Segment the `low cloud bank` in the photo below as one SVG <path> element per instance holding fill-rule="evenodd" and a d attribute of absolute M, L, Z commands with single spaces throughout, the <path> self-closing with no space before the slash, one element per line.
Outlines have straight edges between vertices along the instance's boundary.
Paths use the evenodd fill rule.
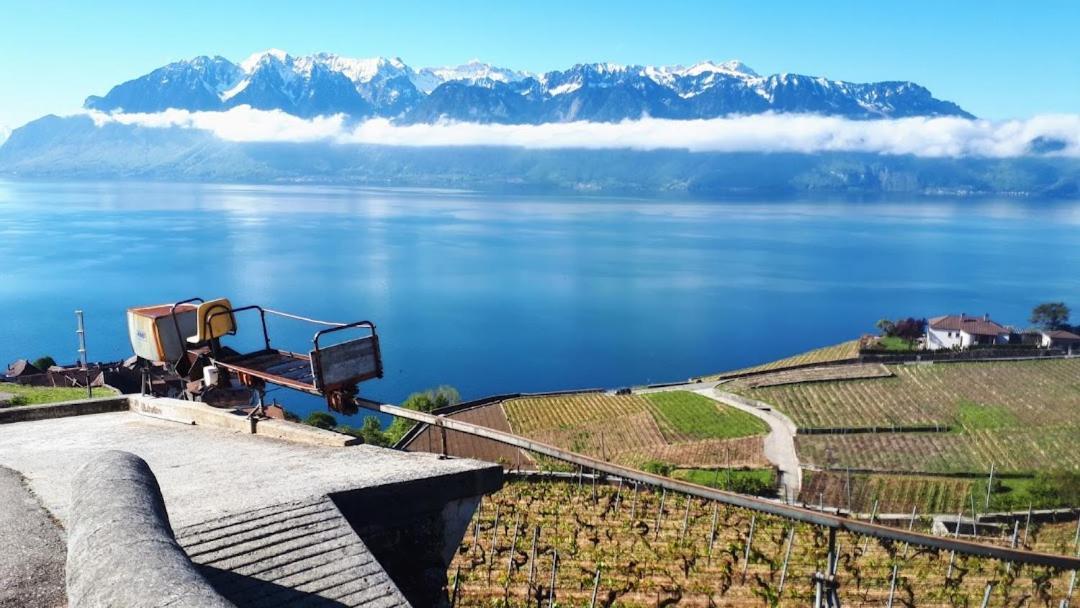
<path fill-rule="evenodd" d="M 934 157 L 1016 157 L 1035 153 L 1080 158 L 1080 114 L 1041 115 L 1022 120 L 997 121 L 923 117 L 864 121 L 804 114 L 767 114 L 700 120 L 674 120 L 647 118 L 611 123 L 575 122 L 534 125 L 500 125 L 445 121 L 432 124 L 398 125 L 381 118 L 355 122 L 342 115 L 303 119 L 278 110 L 264 111 L 242 106 L 223 112 L 192 112 L 177 109 L 153 114 L 89 113 L 98 126 L 111 122 L 153 128 L 181 128 L 205 130 L 224 140 L 238 142 L 319 142 L 405 146 L 504 146 L 538 149 L 572 148 L 653 150 L 680 149 L 701 152 L 857 152 Z"/>

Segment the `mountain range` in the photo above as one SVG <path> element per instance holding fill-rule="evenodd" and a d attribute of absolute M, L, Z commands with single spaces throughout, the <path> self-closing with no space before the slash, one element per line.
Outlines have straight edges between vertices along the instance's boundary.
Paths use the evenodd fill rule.
<path fill-rule="evenodd" d="M 242 105 L 265 110 L 279 110 L 302 117 L 342 114 L 357 118 L 386 117 L 402 124 L 435 122 L 442 119 L 486 123 L 525 124 L 577 121 L 611 122 L 646 117 L 677 119 L 713 118 L 733 114 L 755 114 L 773 111 L 823 114 L 859 119 L 935 116 L 973 117 L 954 103 L 934 98 L 925 87 L 906 81 L 854 83 L 796 74 L 760 75 L 740 61 L 702 62 L 692 66 L 651 66 L 587 63 L 539 74 L 498 67 L 476 61 L 455 67 L 414 69 L 397 58 L 352 59 L 328 53 L 296 57 L 279 50 L 267 50 L 236 63 L 219 56 L 177 61 L 114 87 L 104 95 L 87 97 L 84 108 L 106 112 L 149 113 L 171 109 L 219 111 Z"/>

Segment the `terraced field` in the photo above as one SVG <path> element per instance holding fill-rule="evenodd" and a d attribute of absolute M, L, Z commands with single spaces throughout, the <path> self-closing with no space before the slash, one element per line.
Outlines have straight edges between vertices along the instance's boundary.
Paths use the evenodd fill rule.
<path fill-rule="evenodd" d="M 966 511 L 970 496 L 974 493 L 977 484 L 971 478 L 951 478 L 920 476 L 846 474 L 842 472 L 805 471 L 799 500 L 810 505 L 825 504 L 864 513 L 872 512 L 875 502 L 880 513 L 909 513 L 915 507 L 919 513 L 955 513 L 961 505 Z M 979 492 L 980 502 L 983 494 Z"/>
<path fill-rule="evenodd" d="M 802 462 L 837 468 L 847 467 L 885 471 L 893 470 L 938 473 L 974 472 L 987 473 L 992 463 L 999 471 L 1030 472 L 1060 468 L 1080 469 L 1080 452 L 1077 448 L 1080 441 L 1080 423 L 1060 426 L 1016 427 L 1003 429 L 967 431 L 960 433 L 870 433 L 847 435 L 804 435 L 796 437 L 796 447 Z"/>
<path fill-rule="evenodd" d="M 589 606 L 595 589 L 597 606 L 762 606 L 799 607 L 812 605 L 811 574 L 824 568 L 827 549 L 826 535 L 823 529 L 670 493 L 663 494 L 627 486 L 552 481 L 538 482 L 509 481 L 501 491 L 484 499 L 448 572 L 452 587 L 457 582 L 457 606 Z M 1034 567 L 1010 568 L 993 560 L 957 557 L 951 569 L 949 553 L 914 550 L 842 533 L 838 534 L 840 565 L 837 575 L 842 606 L 885 606 L 893 567 L 897 566 L 896 606 L 931 607 L 979 606 L 989 582 L 992 606 L 1057 606 L 1068 586 L 1068 575 Z M 1033 526 L 1026 545 L 1032 548 L 1074 552 L 1067 530 L 1072 523 L 1045 527 Z M 794 531 L 791 556 L 782 589 L 780 583 L 788 537 Z M 749 532 L 753 515 L 754 533 Z"/>
<path fill-rule="evenodd" d="M 1051 427 L 1077 424 L 1080 407 L 1080 359 L 1065 360 L 889 366 L 896 376 L 889 378 L 784 385 L 752 389 L 733 386 L 733 391 L 771 404 L 790 417 L 800 427 L 867 427 L 964 424 L 959 417 L 961 404 L 985 407 L 1003 408 L 1009 412 L 1017 427 Z"/>
<path fill-rule="evenodd" d="M 716 380 L 751 373 L 761 372 L 814 364 L 830 363 L 835 361 L 858 358 L 859 340 L 853 340 L 835 345 L 816 349 L 785 358 L 763 364 L 716 374 L 703 379 L 708 380 Z"/>
<path fill-rule="evenodd" d="M 756 418 L 693 393 L 677 391 L 645 395 L 612 395 L 593 393 L 521 398 L 504 402 L 503 406 L 513 432 L 580 453 L 638 468 L 650 460 L 659 460 L 679 466 L 709 467 L 714 466 L 759 467 L 768 465 L 762 453 L 762 436 L 768 428 Z"/>

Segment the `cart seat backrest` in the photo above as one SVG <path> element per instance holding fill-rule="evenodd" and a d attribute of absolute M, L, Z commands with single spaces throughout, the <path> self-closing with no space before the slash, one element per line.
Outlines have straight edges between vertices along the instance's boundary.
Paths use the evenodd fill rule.
<path fill-rule="evenodd" d="M 231 312 L 232 308 L 230 301 L 226 297 L 201 303 L 198 307 L 196 314 L 196 320 L 197 334 L 188 338 L 188 342 L 196 344 L 206 342 L 235 332 L 236 328 L 235 317 Z"/>

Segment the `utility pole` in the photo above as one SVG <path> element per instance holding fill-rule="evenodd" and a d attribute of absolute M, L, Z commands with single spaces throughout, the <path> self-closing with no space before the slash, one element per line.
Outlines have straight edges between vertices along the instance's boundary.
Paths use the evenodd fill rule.
<path fill-rule="evenodd" d="M 78 351 L 79 355 L 79 362 L 81 369 L 84 373 L 84 379 L 87 391 L 87 398 L 92 398 L 92 388 L 90 385 L 89 373 L 87 365 L 87 355 L 83 310 L 76 310 L 75 314 L 77 322 L 77 334 L 79 345 Z"/>

